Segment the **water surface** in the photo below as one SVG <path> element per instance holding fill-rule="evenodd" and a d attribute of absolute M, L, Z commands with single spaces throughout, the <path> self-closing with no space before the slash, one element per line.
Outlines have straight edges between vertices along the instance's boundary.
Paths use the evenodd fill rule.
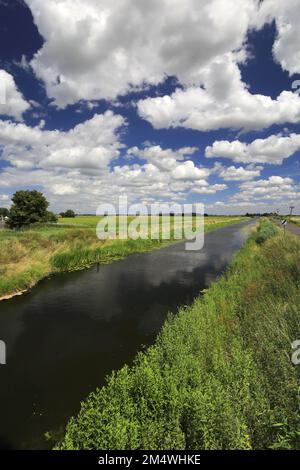
<path fill-rule="evenodd" d="M 41 449 L 52 447 L 53 443 L 44 438 L 45 433 L 51 431 L 59 435 L 70 416 L 78 411 L 80 402 L 93 390 L 104 383 L 105 376 L 126 363 L 130 363 L 140 348 L 152 343 L 163 324 L 169 311 L 176 312 L 178 306 L 190 304 L 195 297 L 224 271 L 234 254 L 243 244 L 247 237 L 246 223 L 234 225 L 205 234 L 205 248 L 201 252 L 185 251 L 183 242 L 148 253 L 131 255 L 124 260 L 79 272 L 56 275 L 39 283 L 30 293 L 0 303 L 0 339 L 5 341 L 7 346 L 7 365 L 0 367 L 0 448 L 13 449 Z"/>

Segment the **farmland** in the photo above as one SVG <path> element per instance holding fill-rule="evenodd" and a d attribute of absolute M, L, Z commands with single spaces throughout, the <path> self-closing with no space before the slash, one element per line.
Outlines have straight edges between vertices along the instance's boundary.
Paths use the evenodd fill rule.
<path fill-rule="evenodd" d="M 60 219 L 58 224 L 43 225 L 19 231 L 5 230 L 0 230 L 0 242 L 1 246 L 0 259 L 0 298 L 6 298 L 21 293 L 35 285 L 39 280 L 56 272 L 69 271 L 83 269 L 96 263 L 105 263 L 122 258 L 132 253 L 147 251 L 162 246 L 175 240 L 166 241 L 161 239 L 153 240 L 149 238 L 133 240 L 115 240 L 109 239 L 105 241 L 99 240 L 96 236 L 95 230 L 100 218 L 93 216 L 80 216 L 82 217 Z M 216 229 L 243 220 L 241 217 L 205 217 L 205 231 Z"/>

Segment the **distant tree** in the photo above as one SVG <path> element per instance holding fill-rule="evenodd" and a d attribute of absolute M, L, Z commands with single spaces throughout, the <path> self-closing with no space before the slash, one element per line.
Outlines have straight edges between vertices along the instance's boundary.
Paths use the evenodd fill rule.
<path fill-rule="evenodd" d="M 57 215 L 54 213 L 50 211 L 47 211 L 47 222 L 53 223 L 57 223 L 58 219 Z"/>
<path fill-rule="evenodd" d="M 60 213 L 61 217 L 70 218 L 74 218 L 76 215 L 74 211 L 70 209 L 65 212 Z"/>
<path fill-rule="evenodd" d="M 0 219 L 3 218 L 8 217 L 9 215 L 9 210 L 6 208 L 0 208 Z"/>
<path fill-rule="evenodd" d="M 14 228 L 20 228 L 34 223 L 43 222 L 47 222 L 47 209 L 49 204 L 43 194 L 35 190 L 32 191 L 28 190 L 22 190 L 15 193 L 12 199 L 13 204 L 9 212 L 9 216 L 8 223 L 9 227 Z"/>

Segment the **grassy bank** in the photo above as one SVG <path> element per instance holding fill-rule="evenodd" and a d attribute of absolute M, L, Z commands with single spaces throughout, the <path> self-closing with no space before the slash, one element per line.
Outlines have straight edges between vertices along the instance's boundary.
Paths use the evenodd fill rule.
<path fill-rule="evenodd" d="M 290 220 L 290 222 L 291 222 L 299 226 L 300 226 L 300 217 L 296 216 L 294 218 L 293 216 Z"/>
<path fill-rule="evenodd" d="M 106 263 L 123 257 L 135 252 L 142 252 L 164 245 L 166 241 L 158 240 L 143 239 L 126 241 L 116 240 L 100 241 L 96 236 L 95 229 L 100 217 L 78 217 L 74 219 L 61 219 L 59 224 L 33 228 L 21 231 L 0 230 L 0 298 L 16 294 L 33 286 L 41 279 L 52 273 L 80 269 L 90 266 L 97 262 Z M 207 217 L 205 221 L 205 231 L 225 226 L 243 219 L 236 217 Z"/>
<path fill-rule="evenodd" d="M 291 363 L 291 343 L 300 337 L 300 241 L 289 234 L 285 238 L 267 222 L 263 222 L 259 232 L 255 234 L 237 256 L 228 273 L 189 308 L 180 310 L 176 316 L 170 316 L 157 340 L 155 345 L 139 355 L 132 367 L 126 367 L 110 376 L 105 387 L 91 394 L 82 405 L 80 415 L 70 420 L 61 449 L 233 449 L 300 448 L 299 384 L 300 368 Z"/>

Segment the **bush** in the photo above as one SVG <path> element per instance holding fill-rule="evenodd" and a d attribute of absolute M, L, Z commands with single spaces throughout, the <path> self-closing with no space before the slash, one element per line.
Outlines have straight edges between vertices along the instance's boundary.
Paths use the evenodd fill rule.
<path fill-rule="evenodd" d="M 269 239 L 274 236 L 275 236 L 278 231 L 277 227 L 271 222 L 268 220 L 264 220 L 260 222 L 255 239 L 256 243 L 260 245 L 264 243 Z"/>
<path fill-rule="evenodd" d="M 46 221 L 50 223 L 57 223 L 58 219 L 57 215 L 54 213 L 50 211 L 47 211 L 46 218 L 47 220 Z"/>
<path fill-rule="evenodd" d="M 0 221 L 3 217 L 3 219 L 9 216 L 9 210 L 6 208 L 0 208 Z"/>

